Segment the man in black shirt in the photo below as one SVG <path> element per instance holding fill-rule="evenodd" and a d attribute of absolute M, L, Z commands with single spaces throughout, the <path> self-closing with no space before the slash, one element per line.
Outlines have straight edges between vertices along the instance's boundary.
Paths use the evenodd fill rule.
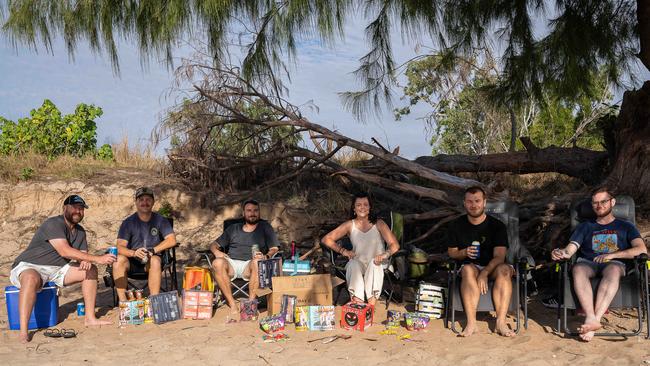
<path fill-rule="evenodd" d="M 252 200 L 247 200 L 242 205 L 244 217 L 244 222 L 234 224 L 225 229 L 221 236 L 211 245 L 210 249 L 216 258 L 212 263 L 215 271 L 217 285 L 222 292 L 233 314 L 237 311 L 231 289 L 231 280 L 238 277 L 249 280 L 249 299 L 255 299 L 255 292 L 259 286 L 257 261 L 272 257 L 279 249 L 279 242 L 275 233 L 269 223 L 260 219 L 259 202 Z M 253 245 L 257 245 L 257 253 L 252 253 Z"/>
<path fill-rule="evenodd" d="M 477 186 L 466 188 L 463 203 L 467 214 L 458 218 L 450 224 L 449 231 L 448 253 L 451 258 L 463 262 L 461 269 L 461 295 L 465 312 L 467 317 L 467 324 L 460 336 L 468 337 L 476 331 L 476 312 L 480 296 L 487 293 L 489 279 L 495 281 L 492 291 L 493 301 L 497 315 L 496 332 L 503 336 L 510 337 L 516 334 L 506 326 L 506 315 L 510 302 L 512 291 L 511 279 L 514 272 L 513 267 L 505 263 L 505 259 L 508 246 L 507 229 L 501 221 L 485 213 L 486 197 L 484 190 Z"/>

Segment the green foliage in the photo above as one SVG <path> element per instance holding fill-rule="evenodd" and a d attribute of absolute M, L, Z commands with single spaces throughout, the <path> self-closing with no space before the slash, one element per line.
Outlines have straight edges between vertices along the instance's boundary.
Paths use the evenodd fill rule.
<path fill-rule="evenodd" d="M 17 153 L 23 153 L 29 150 L 42 154 L 50 158 L 64 154 L 68 154 L 76 156 L 81 156 L 87 153 L 94 153 L 96 146 L 96 124 L 94 120 L 102 115 L 102 109 L 93 105 L 81 104 L 77 105 L 75 113 L 62 116 L 60 111 L 51 101 L 46 99 L 41 107 L 30 112 L 30 117 L 19 119 L 17 123 L 4 118 L 0 117 L 0 153 L 4 154 Z"/>
<path fill-rule="evenodd" d="M 114 157 L 113 150 L 110 144 L 104 144 L 97 150 L 97 154 L 96 155 L 99 160 L 108 161 L 115 161 Z"/>
<path fill-rule="evenodd" d="M 33 177 L 34 173 L 35 172 L 33 168 L 29 167 L 25 167 L 21 169 L 20 178 L 21 180 L 25 181 L 29 180 Z"/>
<path fill-rule="evenodd" d="M 174 210 L 173 206 L 170 202 L 166 201 L 162 201 L 160 209 L 159 207 L 158 213 L 162 216 L 166 218 L 172 218 L 173 216 Z"/>

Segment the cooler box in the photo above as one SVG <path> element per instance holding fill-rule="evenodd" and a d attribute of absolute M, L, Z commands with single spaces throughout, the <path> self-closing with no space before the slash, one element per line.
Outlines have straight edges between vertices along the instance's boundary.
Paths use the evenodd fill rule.
<path fill-rule="evenodd" d="M 28 329 L 46 328 L 54 326 L 58 323 L 57 313 L 59 304 L 56 284 L 52 282 L 47 282 L 41 291 L 37 293 L 36 302 L 32 310 L 28 325 Z M 14 286 L 7 286 L 5 289 L 6 304 L 9 324 L 9 330 L 20 330 L 19 307 L 19 289 Z"/>

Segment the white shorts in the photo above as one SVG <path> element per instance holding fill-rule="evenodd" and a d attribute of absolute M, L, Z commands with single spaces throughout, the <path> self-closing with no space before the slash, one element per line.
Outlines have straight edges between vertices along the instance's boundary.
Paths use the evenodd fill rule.
<path fill-rule="evenodd" d="M 64 279 L 70 267 L 69 263 L 63 266 L 58 266 L 40 265 L 22 261 L 10 271 L 10 282 L 19 289 L 20 287 L 20 274 L 27 269 L 32 269 L 38 272 L 42 280 L 42 286 L 44 286 L 46 282 L 54 282 L 59 287 L 64 287 Z"/>
<path fill-rule="evenodd" d="M 250 279 L 243 276 L 244 272 L 250 262 L 250 260 L 246 261 L 242 260 L 231 259 L 230 257 L 226 257 L 227 260 L 230 264 L 234 270 L 234 274 L 232 278 L 231 279 L 233 280 L 237 278 L 241 278 L 245 280 L 246 280 Z"/>

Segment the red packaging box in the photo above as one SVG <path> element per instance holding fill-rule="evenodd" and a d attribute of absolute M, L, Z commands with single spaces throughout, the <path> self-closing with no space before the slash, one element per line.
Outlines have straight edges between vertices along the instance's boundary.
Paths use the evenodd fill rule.
<path fill-rule="evenodd" d="M 357 303 L 349 302 L 342 307 L 341 323 L 341 327 L 348 330 L 352 329 L 362 331 L 371 326 L 374 318 L 374 306 L 362 303 Z"/>
<path fill-rule="evenodd" d="M 201 306 L 208 306 L 211 308 L 213 304 L 213 293 L 208 291 L 201 291 L 199 292 L 198 293 L 198 305 Z"/>
<path fill-rule="evenodd" d="M 211 319 L 212 315 L 212 305 L 204 306 L 206 305 L 199 305 L 197 310 L 197 314 L 196 319 Z"/>

